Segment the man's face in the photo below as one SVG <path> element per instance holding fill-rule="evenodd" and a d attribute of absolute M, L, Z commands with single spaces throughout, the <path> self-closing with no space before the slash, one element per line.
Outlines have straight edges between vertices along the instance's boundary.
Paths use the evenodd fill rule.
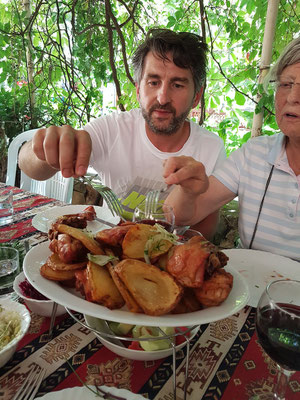
<path fill-rule="evenodd" d="M 140 84 L 136 86 L 137 91 L 137 95 L 143 115 L 147 124 L 154 133 L 165 135 L 170 135 L 178 131 L 183 124 L 191 109 L 197 105 L 201 96 L 201 92 L 195 94 L 194 84 L 192 74 L 190 70 L 177 67 L 172 61 L 161 60 L 150 51 L 145 58 L 142 78 Z M 172 60 L 172 56 L 170 53 L 168 59 Z"/>

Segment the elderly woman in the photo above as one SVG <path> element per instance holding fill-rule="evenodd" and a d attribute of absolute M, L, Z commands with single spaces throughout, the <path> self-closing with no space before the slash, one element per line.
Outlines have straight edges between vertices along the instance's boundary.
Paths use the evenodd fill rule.
<path fill-rule="evenodd" d="M 208 178 L 205 173 L 205 169 L 202 164 L 189 157 L 170 157 L 165 164 L 164 175 L 166 183 L 177 185 L 165 201 L 174 207 L 175 211 L 177 224 L 193 224 L 201 220 L 207 215 L 238 196 L 240 209 L 239 218 L 239 233 L 242 247 L 263 250 L 292 258 L 300 261 L 300 77 L 300 37 L 291 42 L 285 49 L 269 74 L 269 79 L 275 80 L 276 84 L 275 102 L 276 120 L 281 132 L 272 136 L 261 136 L 250 140 L 241 148 L 232 153 L 222 166 L 218 169 Z"/>

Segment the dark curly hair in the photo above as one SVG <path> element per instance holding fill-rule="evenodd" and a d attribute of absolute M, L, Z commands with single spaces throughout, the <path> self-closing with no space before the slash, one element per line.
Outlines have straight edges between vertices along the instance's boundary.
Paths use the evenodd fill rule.
<path fill-rule="evenodd" d="M 198 92 L 204 84 L 206 77 L 207 59 L 206 54 L 208 49 L 207 45 L 203 41 L 201 36 L 188 32 L 175 32 L 168 29 L 157 28 L 153 28 L 148 31 L 145 39 L 137 48 L 133 56 L 132 60 L 134 71 L 134 76 L 135 82 L 139 84 L 142 78 L 144 60 L 146 56 L 150 51 L 163 60 L 168 60 L 168 53 L 172 54 L 174 64 L 179 67 L 191 70 L 195 87 L 195 92 Z"/>

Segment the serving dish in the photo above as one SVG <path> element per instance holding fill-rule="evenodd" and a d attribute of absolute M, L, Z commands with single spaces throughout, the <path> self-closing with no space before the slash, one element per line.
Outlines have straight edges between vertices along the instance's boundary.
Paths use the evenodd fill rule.
<path fill-rule="evenodd" d="M 129 312 L 125 305 L 122 309 L 112 310 L 100 305 L 86 301 L 75 289 L 64 287 L 55 282 L 42 277 L 40 273 L 40 267 L 51 253 L 48 247 L 50 242 L 44 242 L 32 248 L 26 255 L 24 259 L 23 268 L 25 275 L 30 283 L 38 290 L 47 297 L 68 308 L 84 314 L 88 311 L 89 315 L 95 317 L 111 321 L 128 323 L 134 325 L 157 326 L 171 326 L 175 327 L 182 326 L 190 326 L 208 323 L 225 318 L 239 311 L 247 304 L 249 297 L 249 291 L 245 280 L 238 271 L 231 266 L 226 266 L 225 270 L 233 274 L 234 280 L 233 287 L 228 297 L 220 306 L 212 307 L 191 313 L 181 314 L 167 314 L 159 317 L 142 314 L 138 314 Z"/>
<path fill-rule="evenodd" d="M 88 315 L 84 315 L 85 320 L 87 325 L 97 330 L 98 331 L 94 333 L 101 343 L 107 348 L 116 354 L 125 358 L 141 361 L 145 361 L 156 360 L 164 358 L 173 355 L 173 348 L 152 351 L 136 350 L 130 349 L 126 347 L 122 347 L 113 341 L 108 337 L 106 337 L 102 334 L 101 336 L 101 324 L 98 318 L 92 317 Z M 192 340 L 199 330 L 199 326 L 196 326 L 190 333 L 189 339 Z M 183 348 L 187 343 L 185 342 L 180 344 L 175 347 L 177 351 Z"/>

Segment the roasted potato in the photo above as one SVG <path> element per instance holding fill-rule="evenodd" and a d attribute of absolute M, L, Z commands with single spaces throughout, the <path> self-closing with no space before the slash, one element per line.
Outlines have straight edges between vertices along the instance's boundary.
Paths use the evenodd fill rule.
<path fill-rule="evenodd" d="M 121 294 L 129 311 L 135 313 L 142 313 L 143 311 L 136 301 L 135 300 L 122 281 L 119 277 L 115 270 L 115 266 L 117 265 L 118 261 L 115 261 L 108 263 L 107 266 L 109 272 L 114 282 Z M 106 249 L 105 251 L 107 255 L 109 255 L 113 256 L 114 254 L 111 249 Z"/>
<path fill-rule="evenodd" d="M 119 309 L 125 304 L 124 300 L 114 282 L 110 274 L 105 266 L 101 266 L 90 261 L 89 260 L 86 270 L 84 271 L 85 277 L 83 284 L 86 300 L 104 305 L 110 309 Z"/>
<path fill-rule="evenodd" d="M 126 234 L 123 240 L 122 244 L 123 256 L 127 258 L 137 259 L 144 260 L 144 253 L 146 244 L 148 240 L 154 237 L 160 233 L 153 227 L 155 226 L 144 224 L 136 224 L 131 227 Z M 172 242 L 162 239 L 161 239 L 157 241 L 154 240 L 149 250 L 149 258 L 153 260 L 165 253 L 172 247 Z"/>
<path fill-rule="evenodd" d="M 114 269 L 129 291 L 135 300 L 143 310 L 145 314 L 150 315 L 157 316 L 165 314 L 171 311 L 178 303 L 182 297 L 183 291 L 181 285 L 177 283 L 175 279 L 169 274 L 152 265 L 147 264 L 141 261 L 132 259 L 126 259 L 117 264 Z"/>
<path fill-rule="evenodd" d="M 53 269 L 47 262 L 40 267 L 40 272 L 43 277 L 47 279 L 61 282 L 66 281 L 72 280 L 75 276 L 75 271 L 77 270 L 57 270 Z"/>
<path fill-rule="evenodd" d="M 87 265 L 87 260 L 77 263 L 66 263 L 62 262 L 58 255 L 56 253 L 52 253 L 51 256 L 49 256 L 47 260 L 47 264 L 54 270 L 63 271 L 67 271 L 81 269 L 85 268 Z"/>

